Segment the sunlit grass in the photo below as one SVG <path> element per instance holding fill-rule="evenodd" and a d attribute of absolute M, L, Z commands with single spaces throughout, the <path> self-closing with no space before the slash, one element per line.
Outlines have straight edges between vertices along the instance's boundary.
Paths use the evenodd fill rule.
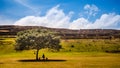
<path fill-rule="evenodd" d="M 114 51 L 120 51 L 120 39 L 111 39 L 113 40 L 107 39 L 70 39 L 66 40 L 61 40 L 61 44 L 63 48 L 62 51 L 68 51 L 83 52 L 99 52 Z M 73 46 L 75 47 L 70 47 Z"/>
<path fill-rule="evenodd" d="M 17 60 L 28 59 L 35 59 L 35 54 L 34 56 L 33 50 L 29 50 L 31 51 L 26 51 L 14 53 L 4 55 L 0 56 L 0 68 L 13 68 L 11 67 L 18 68 L 40 68 L 38 67 L 43 68 L 62 68 L 60 67 L 65 68 L 90 68 L 88 67 L 93 68 L 119 68 L 120 66 L 120 58 L 119 60 L 120 54 L 109 53 L 95 52 L 46 52 L 40 51 L 39 56 L 42 56 L 43 52 L 47 58 L 48 56 L 48 59 L 56 59 L 67 60 L 62 62 L 57 61 L 53 62 L 20 62 Z"/>
<path fill-rule="evenodd" d="M 65 60 L 67 61 L 63 61 L 45 62 L 21 62 L 17 60 L 31 59 L 35 59 L 35 57 L 34 50 L 27 50 L 19 52 L 17 52 L 14 50 L 15 38 L 6 38 L 2 40 L 0 40 L 0 41 L 9 42 L 7 41 L 11 42 L 11 44 L 7 43 L 5 45 L 1 45 L 0 43 L 0 68 L 120 68 L 120 61 L 119 56 L 120 58 L 120 53 L 105 53 L 104 51 L 100 50 L 101 46 L 107 47 L 109 46 L 116 45 L 120 46 L 120 41 L 119 39 L 115 40 L 106 40 L 100 39 L 96 40 L 92 39 L 81 39 L 61 40 L 61 42 L 63 49 L 62 48 L 60 52 L 51 52 L 48 50 L 44 49 L 39 51 L 39 57 L 41 57 L 43 53 L 44 53 L 47 58 L 50 59 L 56 59 Z M 81 52 L 85 50 L 84 47 L 85 49 L 88 45 L 89 43 L 92 47 L 93 51 L 86 50 L 88 51 L 86 52 Z M 71 49 L 71 45 L 74 45 L 73 49 L 72 47 Z M 99 51 L 94 50 L 94 48 L 98 50 Z M 92 46 L 94 46 L 95 44 L 95 47 Z"/>

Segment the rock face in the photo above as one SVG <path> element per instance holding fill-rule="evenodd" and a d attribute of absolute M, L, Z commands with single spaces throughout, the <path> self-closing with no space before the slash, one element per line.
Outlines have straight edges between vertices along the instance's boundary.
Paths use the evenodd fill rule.
<path fill-rule="evenodd" d="M 53 31 L 58 32 L 58 36 L 59 35 L 64 39 L 87 39 L 85 38 L 90 39 L 94 39 L 92 38 L 99 39 L 107 39 L 116 38 L 120 38 L 120 30 L 108 29 L 84 29 L 76 30 L 64 29 L 54 28 L 50 28 L 39 26 L 22 26 L 8 25 L 1 25 L 0 28 L 0 35 L 14 35 L 14 37 L 17 33 L 17 32 L 29 29 L 41 28 L 42 29 L 49 29 Z"/>

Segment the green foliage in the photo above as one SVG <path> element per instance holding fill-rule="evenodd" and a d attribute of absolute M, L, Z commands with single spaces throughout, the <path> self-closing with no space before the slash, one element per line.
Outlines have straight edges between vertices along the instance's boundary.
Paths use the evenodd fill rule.
<path fill-rule="evenodd" d="M 60 41 L 59 37 L 55 35 L 55 33 L 45 29 L 31 29 L 33 30 L 28 30 L 22 31 L 17 34 L 16 45 L 16 50 L 22 50 L 27 49 L 25 50 L 30 49 L 39 49 L 46 48 L 50 48 L 58 50 L 60 49 L 60 44 L 59 46 Z"/>

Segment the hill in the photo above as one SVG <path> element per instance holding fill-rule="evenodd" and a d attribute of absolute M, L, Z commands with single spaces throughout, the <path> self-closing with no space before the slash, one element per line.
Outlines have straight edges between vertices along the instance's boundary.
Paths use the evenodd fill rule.
<path fill-rule="evenodd" d="M 92 38 L 99 39 L 107 39 L 116 38 L 120 38 L 120 30 L 108 29 L 86 29 L 74 30 L 66 29 L 54 28 L 50 28 L 39 26 L 23 26 L 9 25 L 1 25 L 0 28 L 0 35 L 14 35 L 14 37 L 17 33 L 17 32 L 29 29 L 41 28 L 42 29 L 48 29 L 59 33 L 57 34 L 59 35 L 64 39 L 85 39 L 83 38 L 87 39 L 85 38 L 90 39 L 94 39 Z"/>

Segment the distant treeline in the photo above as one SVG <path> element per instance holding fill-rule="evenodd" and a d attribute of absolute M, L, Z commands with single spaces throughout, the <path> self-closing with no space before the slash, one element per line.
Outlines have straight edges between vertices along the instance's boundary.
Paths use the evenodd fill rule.
<path fill-rule="evenodd" d="M 36 29 L 37 28 L 42 29 L 46 29 L 57 32 L 57 34 L 61 36 L 61 38 L 66 39 L 107 39 L 120 38 L 120 30 L 108 29 L 84 29 L 76 30 L 64 29 L 54 28 L 50 28 L 39 26 L 22 26 L 8 25 L 4 25 L 2 26 L 1 24 L 0 29 L 0 35 L 12 35 L 12 36 L 17 34 L 17 32 L 29 29 Z"/>

